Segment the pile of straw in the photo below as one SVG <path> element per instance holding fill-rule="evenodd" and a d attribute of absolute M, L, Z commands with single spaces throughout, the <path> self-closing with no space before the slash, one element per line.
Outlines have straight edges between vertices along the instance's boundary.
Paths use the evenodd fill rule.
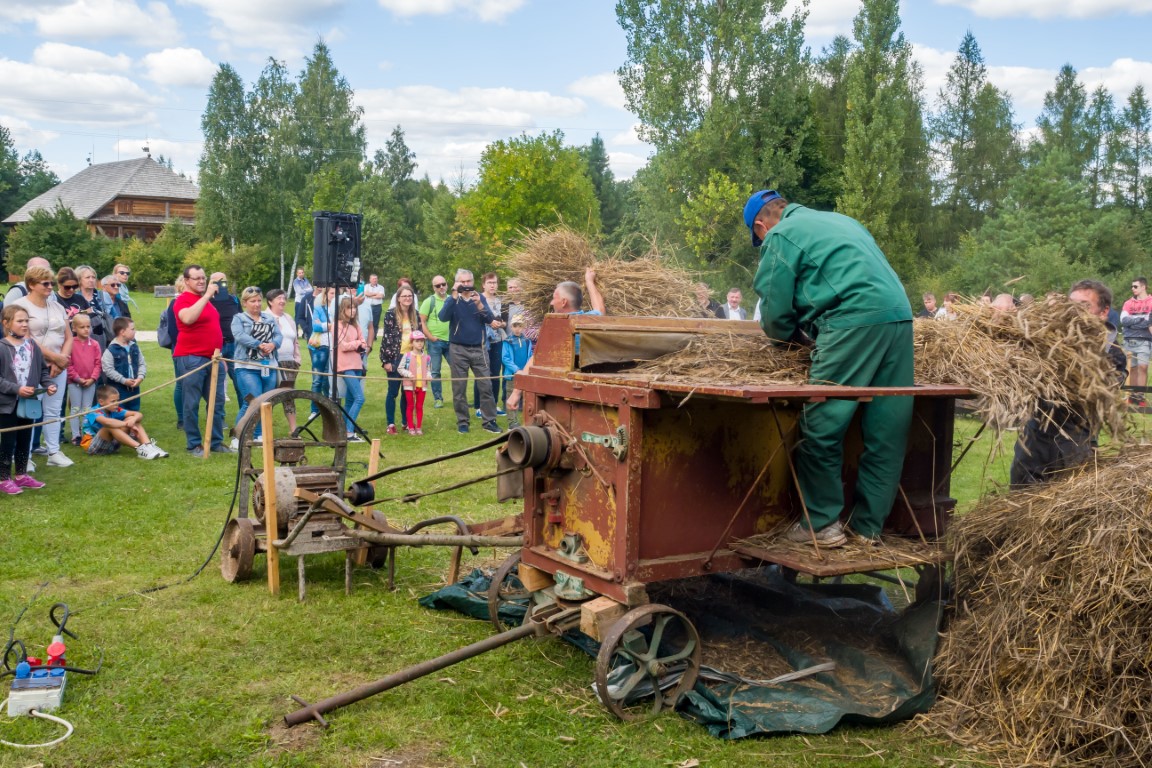
<path fill-rule="evenodd" d="M 952 519 L 958 611 L 945 634 L 935 663 L 943 697 L 923 723 L 966 745 L 1000 756 L 1006 765 L 1146 766 L 1152 763 L 1152 493 L 1152 454 L 1144 452 L 1100 462 L 1062 481 L 987 499 L 966 515 Z"/>
<path fill-rule="evenodd" d="M 765 336 L 734 333 L 728 333 L 694 336 L 681 350 L 652 360 L 639 363 L 635 370 L 653 375 L 654 380 L 666 379 L 680 381 L 703 382 L 720 385 L 779 385 L 802 384 L 807 380 L 810 363 L 809 349 L 802 347 L 774 347 Z"/>
<path fill-rule="evenodd" d="M 949 384 L 967 387 L 979 396 L 975 408 L 978 416 L 997 431 L 1020 427 L 1035 414 L 1040 398 L 1085 415 L 1093 431 L 1105 426 L 1115 437 L 1125 433 L 1126 411 L 1116 372 L 1103 348 L 1104 324 L 1067 299 L 1055 298 L 1006 315 L 976 304 L 955 305 L 957 319 L 917 321 L 914 325 L 915 380 L 922 384 Z M 808 380 L 809 356 L 804 349 L 773 347 L 764 337 L 733 333 L 698 337 L 679 351 L 638 365 L 638 370 L 662 379 L 690 383 L 737 383 L 747 385 L 801 384 Z"/>
<path fill-rule="evenodd" d="M 627 259 L 620 255 L 605 256 L 597 253 L 584 236 L 565 226 L 528 232 L 503 260 L 505 268 L 521 281 L 524 305 L 532 318 L 541 318 L 550 311 L 549 306 L 556 285 L 563 281 L 576 282 L 583 291 L 586 268 L 595 267 L 596 285 L 603 296 L 608 313 L 612 315 L 681 317 L 701 316 L 702 312 L 695 300 L 695 280 L 691 273 L 671 264 L 653 248 L 643 257 Z"/>

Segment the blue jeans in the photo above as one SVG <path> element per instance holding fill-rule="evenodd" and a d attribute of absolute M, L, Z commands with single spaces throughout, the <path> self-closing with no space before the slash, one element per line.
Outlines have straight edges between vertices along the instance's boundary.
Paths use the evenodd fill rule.
<path fill-rule="evenodd" d="M 177 416 L 178 427 L 182 428 L 183 422 L 183 390 L 184 384 L 183 380 L 178 380 L 175 384 L 173 392 L 173 403 L 175 412 Z M 175 374 L 179 377 L 179 369 L 174 356 L 173 361 Z"/>
<path fill-rule="evenodd" d="M 404 428 L 408 428 L 406 406 L 408 394 L 401 389 L 402 379 L 396 371 L 396 366 L 394 363 L 392 372 L 387 373 L 388 383 L 385 406 L 388 425 L 392 426 L 396 424 L 395 417 L 397 395 L 401 393 L 400 409 L 401 421 Z"/>
<path fill-rule="evenodd" d="M 339 382 L 344 391 L 344 408 L 346 412 L 346 433 L 352 434 L 355 428 L 353 423 L 358 416 L 366 400 L 363 385 L 363 379 L 357 376 L 348 374 L 358 374 L 360 371 L 340 372 Z"/>
<path fill-rule="evenodd" d="M 330 397 L 330 377 L 322 374 L 327 374 L 329 370 L 330 358 L 330 347 L 313 348 L 309 346 L 309 351 L 313 373 L 312 378 L 311 391 L 322 395 L 326 397 Z M 312 409 L 313 414 L 319 411 L 314 403 Z"/>
<path fill-rule="evenodd" d="M 442 363 L 446 361 L 450 366 L 449 353 L 449 342 L 444 340 L 428 341 L 426 346 L 430 359 L 430 383 L 434 400 L 443 400 L 441 377 Z"/>
<path fill-rule="evenodd" d="M 227 374 L 233 385 L 238 400 L 241 399 L 239 388 L 235 374 L 235 363 L 230 362 L 226 363 Z M 226 342 L 222 345 L 221 354 L 222 358 L 234 358 L 236 349 L 236 345 L 234 341 Z"/>
<path fill-rule="evenodd" d="M 272 370 L 263 371 L 244 368 L 237 368 L 235 372 L 237 388 L 239 393 L 239 410 L 236 421 L 238 427 L 249 406 L 250 401 L 256 397 L 275 388 L 278 380 L 277 372 Z M 258 423 L 253 437 L 259 438 L 261 434 L 261 427 Z"/>
<path fill-rule="evenodd" d="M 211 366 L 207 366 L 183 380 L 183 399 L 182 408 L 186 445 L 189 450 L 202 446 L 203 440 L 199 425 L 199 408 L 201 400 L 208 400 Z M 224 381 L 225 367 L 221 362 L 215 402 L 210 404 L 213 409 L 214 416 L 210 447 L 214 449 L 223 447 L 224 411 Z M 183 375 L 210 361 L 209 357 L 188 355 L 174 357 L 177 375 Z"/>

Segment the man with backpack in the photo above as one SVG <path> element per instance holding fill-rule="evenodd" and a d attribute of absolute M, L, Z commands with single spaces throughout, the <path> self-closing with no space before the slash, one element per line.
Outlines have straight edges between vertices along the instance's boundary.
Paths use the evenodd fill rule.
<path fill-rule="evenodd" d="M 431 369 L 430 380 L 434 401 L 434 408 L 443 408 L 443 399 L 441 373 L 443 362 L 449 358 L 449 322 L 439 320 L 439 312 L 447 298 L 447 282 L 443 276 L 436 275 L 432 282 L 434 293 L 425 299 L 419 308 L 419 312 L 426 339 L 426 350 L 431 359 Z"/>

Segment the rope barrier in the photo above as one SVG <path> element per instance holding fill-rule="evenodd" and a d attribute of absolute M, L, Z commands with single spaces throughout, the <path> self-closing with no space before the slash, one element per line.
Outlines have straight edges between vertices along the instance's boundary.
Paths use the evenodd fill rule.
<path fill-rule="evenodd" d="M 121 405 L 135 401 L 147 395 L 170 386 L 201 371 L 214 363 L 233 363 L 252 364 L 252 361 L 219 356 L 181 375 L 118 401 Z M 89 409 L 73 414 L 64 415 L 23 426 L 0 428 L 0 433 L 26 430 L 66 422 L 74 418 L 82 418 L 87 415 L 102 410 L 101 406 L 95 405 Z M 261 368 L 266 368 L 270 370 L 285 371 L 316 376 L 337 377 L 349 377 L 349 374 L 317 371 L 308 371 L 298 368 L 287 368 L 261 364 Z M 495 376 L 479 377 L 472 376 L 464 378 L 442 377 L 428 378 L 427 382 L 436 381 L 450 383 L 454 381 L 481 381 L 504 380 L 504 376 Z M 386 376 L 366 376 L 353 377 L 366 381 L 388 381 L 393 380 Z"/>
<path fill-rule="evenodd" d="M 0 433 L 24 430 L 65 422 L 75 418 L 82 418 L 87 415 L 101 410 L 102 406 L 97 405 L 84 411 L 75 414 L 63 415 L 57 418 L 47 420 L 22 426 L 4 428 L 0 429 Z M 137 394 L 118 400 L 121 404 L 137 400 L 147 394 L 160 390 L 194 374 L 223 358 L 211 360 L 186 373 Z"/>

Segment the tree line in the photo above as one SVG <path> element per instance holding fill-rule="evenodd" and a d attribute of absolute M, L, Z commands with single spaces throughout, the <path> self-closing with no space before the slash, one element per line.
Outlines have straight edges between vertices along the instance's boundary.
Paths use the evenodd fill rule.
<path fill-rule="evenodd" d="M 963 32 L 943 88 L 931 95 L 901 29 L 898 0 L 863 0 L 851 31 L 814 54 L 804 44 L 806 10 L 786 11 L 785 0 L 618 0 L 615 13 L 627 43 L 627 59 L 617 72 L 628 104 L 655 153 L 632 180 L 615 179 L 599 135 L 586 146 L 570 146 L 560 131 L 495 140 L 482 154 L 476 182 L 418 177 L 418 158 L 407 145 L 402 126 L 369 158 L 361 107 L 323 42 L 318 42 L 296 77 L 273 58 L 247 87 L 231 65 L 221 64 L 208 92 L 198 181 L 201 189 L 195 232 L 166 232 L 154 246 L 129 242 L 115 256 L 134 266 L 134 279 L 171 274 L 191 258 L 229 272 L 235 282 L 282 285 L 295 265 L 311 267 L 311 212 L 331 210 L 363 212 L 362 255 L 365 268 L 388 280 L 406 274 L 421 284 L 460 265 L 490 270 L 523 230 L 563 222 L 596 239 L 605 250 L 646 250 L 654 240 L 667 255 L 701 272 L 714 287 L 749 286 L 757 261 L 738 213 L 751 190 L 768 187 L 799 203 L 852 215 L 869 228 L 910 290 L 1045 292 L 1089 275 L 1117 282 L 1148 268 L 1151 224 L 1152 111 L 1142 84 L 1120 101 L 1103 86 L 1089 92 L 1071 64 L 1061 68 L 1032 130 L 1017 122 L 1010 94 L 992 84 L 976 37 Z"/>

